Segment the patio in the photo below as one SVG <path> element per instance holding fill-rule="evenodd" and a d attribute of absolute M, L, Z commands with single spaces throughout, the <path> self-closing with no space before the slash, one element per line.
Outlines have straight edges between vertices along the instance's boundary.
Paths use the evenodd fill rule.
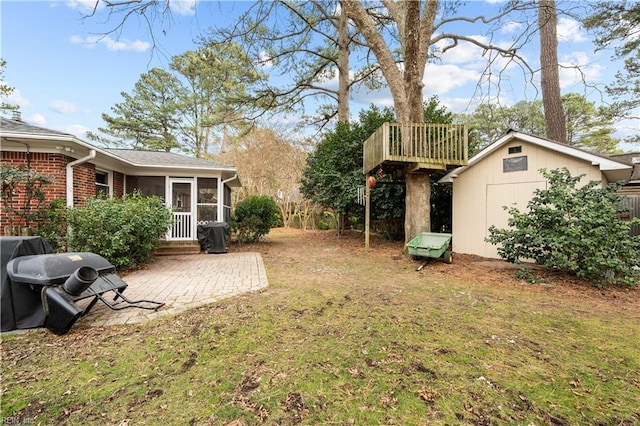
<path fill-rule="evenodd" d="M 100 302 L 84 317 L 79 320 L 75 327 L 90 326 L 103 326 L 139 323 L 163 316 L 179 313 L 192 308 L 215 302 L 224 298 L 259 290 L 269 286 L 262 258 L 259 253 L 242 252 L 218 255 L 210 254 L 188 255 L 176 255 L 160 257 L 146 269 L 135 271 L 121 277 L 128 285 L 124 294 L 131 299 L 147 299 L 166 303 L 157 311 L 153 311 L 135 308 L 113 311 Z"/>

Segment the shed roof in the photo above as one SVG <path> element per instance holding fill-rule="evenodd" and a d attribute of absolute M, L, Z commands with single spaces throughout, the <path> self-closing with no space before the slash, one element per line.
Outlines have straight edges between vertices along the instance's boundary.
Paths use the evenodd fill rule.
<path fill-rule="evenodd" d="M 469 160 L 468 165 L 457 168 L 448 173 L 438 181 L 441 183 L 452 183 L 454 178 L 458 176 L 504 145 L 514 140 L 520 140 L 558 152 L 590 163 L 595 166 L 598 166 L 610 182 L 623 181 L 629 181 L 632 170 L 632 166 L 620 160 L 600 155 L 574 147 L 547 139 L 513 130 L 509 130 L 505 135 L 476 154 Z"/>

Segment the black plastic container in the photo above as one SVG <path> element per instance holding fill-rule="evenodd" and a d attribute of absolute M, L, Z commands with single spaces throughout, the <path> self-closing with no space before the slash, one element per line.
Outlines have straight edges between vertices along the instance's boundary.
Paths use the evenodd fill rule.
<path fill-rule="evenodd" d="M 76 301 L 113 289 L 124 290 L 127 286 L 115 273 L 115 267 L 102 257 L 93 253 L 79 253 L 46 254 L 17 257 L 7 263 L 7 275 L 15 286 L 27 288 L 41 296 L 42 302 L 38 309 L 43 310 L 45 315 L 44 326 L 56 334 L 66 334 L 74 324 L 85 312 L 76 305 Z M 16 309 L 34 309 L 33 306 L 16 306 Z"/>

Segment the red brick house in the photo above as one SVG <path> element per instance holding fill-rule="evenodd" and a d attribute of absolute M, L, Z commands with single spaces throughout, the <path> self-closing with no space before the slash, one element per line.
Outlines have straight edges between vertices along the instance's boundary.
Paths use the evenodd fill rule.
<path fill-rule="evenodd" d="M 231 188 L 241 186 L 235 167 L 169 152 L 98 148 L 70 134 L 31 125 L 17 118 L 12 119 L 0 118 L 0 148 L 3 167 L 9 166 L 28 167 L 53 179 L 53 183 L 46 186 L 46 204 L 55 199 L 64 199 L 68 207 L 81 206 L 87 198 L 102 193 L 112 197 L 120 197 L 137 189 L 145 195 L 157 195 L 164 199 L 174 212 L 174 225 L 165 238 L 170 241 L 197 241 L 197 223 L 213 221 L 229 222 L 231 211 Z M 9 218 L 4 199 L 0 219 L 4 225 Z M 19 193 L 14 195 L 19 204 L 24 201 Z"/>

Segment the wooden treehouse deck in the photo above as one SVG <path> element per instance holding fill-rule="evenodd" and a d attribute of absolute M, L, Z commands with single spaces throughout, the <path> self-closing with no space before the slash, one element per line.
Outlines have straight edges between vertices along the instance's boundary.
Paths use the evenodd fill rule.
<path fill-rule="evenodd" d="M 407 172 L 438 170 L 446 170 L 452 167 L 465 166 L 468 161 L 468 130 L 467 125 L 450 124 L 402 123 L 385 123 L 364 142 L 363 172 L 367 174 L 381 167 L 387 169 L 401 169 Z"/>

